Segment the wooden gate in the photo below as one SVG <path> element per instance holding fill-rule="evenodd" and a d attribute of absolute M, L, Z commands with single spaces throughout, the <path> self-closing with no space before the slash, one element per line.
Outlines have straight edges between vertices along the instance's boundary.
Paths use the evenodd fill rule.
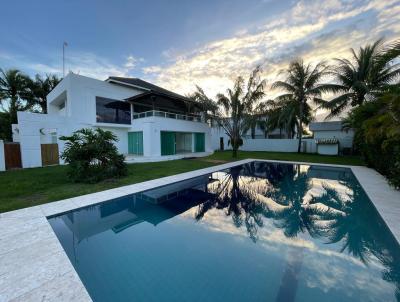
<path fill-rule="evenodd" d="M 18 168 L 22 168 L 20 145 L 19 143 L 5 143 L 4 146 L 4 150 L 5 162 L 6 170 Z"/>
<path fill-rule="evenodd" d="M 41 152 L 42 162 L 42 166 L 54 165 L 59 164 L 59 155 L 58 144 L 41 144 Z"/>

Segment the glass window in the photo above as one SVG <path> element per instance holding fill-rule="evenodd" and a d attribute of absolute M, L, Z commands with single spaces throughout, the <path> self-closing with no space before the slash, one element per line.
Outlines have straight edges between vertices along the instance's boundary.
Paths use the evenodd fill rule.
<path fill-rule="evenodd" d="M 130 104 L 126 102 L 111 99 L 100 97 L 96 97 L 96 121 L 100 123 L 108 123 L 127 124 L 131 124 L 131 111 Z"/>

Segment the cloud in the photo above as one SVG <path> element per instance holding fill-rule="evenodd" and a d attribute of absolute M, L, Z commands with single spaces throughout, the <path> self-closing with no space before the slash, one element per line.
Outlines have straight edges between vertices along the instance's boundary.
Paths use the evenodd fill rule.
<path fill-rule="evenodd" d="M 161 66 L 157 66 L 155 65 L 153 66 L 149 66 L 142 68 L 142 72 L 145 74 L 147 74 L 158 73 L 162 71 L 162 67 Z"/>
<path fill-rule="evenodd" d="M 103 80 L 110 75 L 119 76 L 129 76 L 129 72 L 134 68 L 131 64 L 134 62 L 128 56 L 126 63 L 122 66 L 112 63 L 107 59 L 96 55 L 90 52 L 75 51 L 71 51 L 67 53 L 65 60 L 65 72 L 68 73 L 70 71 L 79 74 L 98 79 Z M 7 54 L 8 55 L 0 56 L 3 68 L 17 68 L 32 76 L 36 74 L 48 74 L 46 73 L 56 74 L 62 77 L 62 61 L 58 55 L 50 54 L 45 58 L 48 63 L 33 63 L 33 61 L 30 57 L 15 54 L 11 55 Z M 134 59 L 138 62 L 142 62 L 142 59 Z"/>
<path fill-rule="evenodd" d="M 129 71 L 133 69 L 140 63 L 144 62 L 144 59 L 142 58 L 137 58 L 132 55 L 129 55 L 126 60 L 126 64 L 125 62 L 124 67 L 126 68 L 128 72 Z"/>
<path fill-rule="evenodd" d="M 326 1 L 300 1 L 287 11 L 275 17 L 251 32 L 244 30 L 238 32 L 232 37 L 207 43 L 195 49 L 182 53 L 170 50 L 164 52 L 171 62 L 162 66 L 144 68 L 143 72 L 150 78 L 158 84 L 181 93 L 188 93 L 194 90 L 195 84 L 200 85 L 210 96 L 214 96 L 217 92 L 222 92 L 231 85 L 234 78 L 239 75 L 246 75 L 258 64 L 263 63 L 265 79 L 270 83 L 279 78 L 279 72 L 287 66 L 290 60 L 301 56 L 306 62 L 314 63 L 336 57 L 348 56 L 350 47 L 358 47 L 385 35 L 390 38 L 400 33 L 400 26 L 397 20 L 400 4 L 400 0 L 376 1 L 359 1 L 330 0 Z M 273 97 L 277 92 L 268 91 L 268 96 Z"/>

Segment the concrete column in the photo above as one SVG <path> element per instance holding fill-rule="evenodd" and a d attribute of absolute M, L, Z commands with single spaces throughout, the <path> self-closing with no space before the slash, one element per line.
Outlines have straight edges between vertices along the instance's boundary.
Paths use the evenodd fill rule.
<path fill-rule="evenodd" d="M 155 122 L 144 122 L 143 125 L 143 155 L 147 157 L 161 156 L 160 131 L 155 127 Z"/>
<path fill-rule="evenodd" d="M 0 171 L 4 171 L 6 170 L 5 165 L 5 159 L 4 148 L 4 144 L 3 140 L 0 140 Z"/>

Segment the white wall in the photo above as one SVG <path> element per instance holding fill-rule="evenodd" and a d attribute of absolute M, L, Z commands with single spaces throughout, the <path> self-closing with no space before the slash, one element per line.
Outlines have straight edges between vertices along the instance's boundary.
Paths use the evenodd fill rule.
<path fill-rule="evenodd" d="M 224 143 L 224 150 L 232 148 L 230 147 L 232 146 L 228 146 L 229 137 L 228 136 L 223 128 L 222 128 L 215 127 L 211 128 L 211 144 L 212 150 L 220 150 L 220 139 L 222 136 Z"/>
<path fill-rule="evenodd" d="M 154 157 L 161 156 L 161 131 L 188 132 L 198 132 L 205 133 L 205 152 L 212 152 L 213 148 L 211 142 L 211 128 L 205 123 L 188 121 L 159 117 L 148 117 L 146 118 L 137 119 L 132 121 L 132 131 L 143 131 L 143 150 L 144 156 Z"/>
<path fill-rule="evenodd" d="M 245 139 L 243 142 L 243 146 L 239 149 L 245 151 L 260 151 L 281 152 L 297 152 L 298 148 L 298 139 Z M 303 139 L 303 144 L 306 144 L 306 153 L 316 153 L 316 145 L 314 139 Z"/>
<path fill-rule="evenodd" d="M 19 139 L 19 131 L 18 124 L 13 124 L 11 125 L 12 127 L 12 140 L 13 142 L 17 142 L 21 141 Z"/>
<path fill-rule="evenodd" d="M 71 135 L 73 131 L 83 128 L 87 128 L 91 126 L 88 124 L 81 123 L 70 118 L 53 115 L 24 112 L 17 112 L 18 120 L 18 124 L 21 153 L 22 165 L 24 168 L 37 167 L 41 167 L 41 143 L 51 143 L 51 138 L 41 134 L 41 128 L 46 133 L 50 130 L 56 130 L 58 138 L 63 135 Z M 63 141 L 58 140 L 59 150 L 60 154 L 62 152 L 64 145 Z"/>
<path fill-rule="evenodd" d="M 5 165 L 5 159 L 4 148 L 4 144 L 3 140 L 0 140 L 0 171 L 4 171 L 6 170 Z"/>
<path fill-rule="evenodd" d="M 297 152 L 298 145 L 298 141 L 295 137 L 295 139 L 243 139 L 243 145 L 239 150 L 250 151 L 259 151 L 282 152 Z M 213 150 L 220 150 L 220 137 L 223 137 L 224 141 L 224 149 L 231 149 L 231 146 L 228 146 L 228 142 L 229 138 L 225 132 L 222 128 L 211 128 L 211 144 Z M 304 144 L 306 144 L 306 149 L 308 153 L 316 153 L 316 145 L 314 139 L 303 139 Z"/>
<path fill-rule="evenodd" d="M 338 146 L 339 148 L 338 144 L 320 144 L 317 146 L 317 150 L 318 154 L 327 155 L 338 155 L 339 150 Z"/>
<path fill-rule="evenodd" d="M 315 131 L 313 132 L 314 136 L 315 139 L 336 138 L 339 140 L 339 148 L 352 148 L 353 144 L 354 131 L 351 129 L 347 131 L 342 131 L 338 130 L 334 131 Z"/>
<path fill-rule="evenodd" d="M 135 89 L 122 86 L 91 78 L 71 73 L 69 73 L 56 87 L 47 97 L 49 115 L 59 115 L 59 102 L 65 95 L 67 100 L 65 110 L 66 116 L 80 122 L 94 124 L 96 123 L 96 96 L 120 100 L 142 93 L 144 90 Z"/>

